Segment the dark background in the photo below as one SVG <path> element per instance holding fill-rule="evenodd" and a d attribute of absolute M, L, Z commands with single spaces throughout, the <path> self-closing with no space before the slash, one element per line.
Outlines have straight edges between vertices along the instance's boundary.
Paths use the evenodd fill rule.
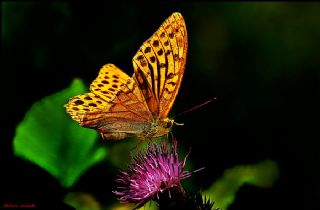
<path fill-rule="evenodd" d="M 280 171 L 279 178 L 272 188 L 266 189 L 249 186 L 242 187 L 230 209 L 315 209 L 320 199 L 319 109 L 320 3 L 191 3 L 116 3 L 112 4 L 92 3 L 2 3 L 2 13 L 1 128 L 1 162 L 1 170 L 5 176 L 1 178 L 4 202 L 39 201 L 47 199 L 59 203 L 67 190 L 60 187 L 55 179 L 41 169 L 12 155 L 12 142 L 16 126 L 23 118 L 25 113 L 35 101 L 66 88 L 75 77 L 81 77 L 88 86 L 96 76 L 101 66 L 109 62 L 115 64 L 130 75 L 133 73 L 132 58 L 140 46 L 160 25 L 173 12 L 178 11 L 185 17 L 189 38 L 189 48 L 185 75 L 177 99 L 170 115 L 173 116 L 217 96 L 216 101 L 191 112 L 177 117 L 175 121 L 185 123 L 183 127 L 176 126 L 173 132 L 185 149 L 192 146 L 190 160 L 195 168 L 205 166 L 206 170 L 196 174 L 192 179 L 199 188 L 206 189 L 228 168 L 238 165 L 253 164 L 265 159 L 272 159 L 278 163 Z M 109 188 L 114 172 L 110 174 L 105 166 L 98 164 L 84 175 L 74 187 L 75 190 L 92 192 L 101 203 L 115 202 Z"/>

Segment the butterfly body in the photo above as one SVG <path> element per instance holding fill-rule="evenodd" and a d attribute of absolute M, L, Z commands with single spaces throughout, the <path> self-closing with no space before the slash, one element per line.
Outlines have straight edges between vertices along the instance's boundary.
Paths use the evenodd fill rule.
<path fill-rule="evenodd" d="M 150 139 L 168 134 L 175 123 L 173 119 L 168 118 L 167 116 L 172 107 L 180 86 L 184 72 L 187 52 L 187 35 L 185 23 L 180 13 L 173 13 L 147 41 L 145 41 L 133 58 L 134 74 L 130 77 L 116 66 L 112 64 L 107 64 L 102 67 L 97 78 L 90 84 L 90 93 L 82 94 L 71 98 L 65 106 L 68 112 L 74 120 L 78 122 L 81 126 L 97 130 L 105 139 L 120 140 L 125 138 L 134 136 L 140 139 Z"/>
<path fill-rule="evenodd" d="M 142 126 L 135 130 L 132 127 L 130 132 L 126 131 L 123 131 L 119 130 L 110 132 L 107 127 L 101 127 L 98 131 L 101 135 L 103 139 L 117 140 L 121 140 L 127 138 L 133 137 L 137 137 L 139 139 L 148 139 L 150 140 L 155 137 L 159 137 L 168 134 L 171 130 L 174 122 L 172 119 L 167 118 L 163 119 L 159 119 L 152 122 L 145 121 Z"/>
<path fill-rule="evenodd" d="M 171 119 L 167 118 L 161 119 L 163 118 L 159 118 L 150 123 L 148 123 L 143 132 L 137 136 L 138 138 L 143 139 L 150 139 L 154 137 L 159 137 L 167 134 L 171 131 L 174 121 Z"/>

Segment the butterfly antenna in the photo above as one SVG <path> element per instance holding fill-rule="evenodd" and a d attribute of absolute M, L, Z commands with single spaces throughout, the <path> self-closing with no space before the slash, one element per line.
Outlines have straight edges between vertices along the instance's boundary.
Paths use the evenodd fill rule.
<path fill-rule="evenodd" d="M 185 124 L 183 123 L 181 123 L 173 122 L 175 125 L 182 126 Z"/>
<path fill-rule="evenodd" d="M 201 107 L 213 101 L 217 100 L 217 97 L 215 97 L 207 101 L 205 101 L 205 102 L 201 104 L 191 108 L 187 110 L 177 114 L 175 117 L 179 116 L 188 112 L 192 111 Z M 179 123 L 178 123 L 174 123 L 178 125 L 184 125 Z"/>

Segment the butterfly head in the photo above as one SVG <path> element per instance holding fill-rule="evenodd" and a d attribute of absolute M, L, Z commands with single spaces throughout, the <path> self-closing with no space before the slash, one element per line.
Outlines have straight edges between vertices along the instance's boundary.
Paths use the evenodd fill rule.
<path fill-rule="evenodd" d="M 171 131 L 174 124 L 177 125 L 182 125 L 184 124 L 176 123 L 173 119 L 167 118 L 163 118 L 165 119 L 160 119 L 155 123 L 156 127 L 156 132 L 155 136 L 161 136 L 167 134 Z"/>
<path fill-rule="evenodd" d="M 168 132 L 171 131 L 172 127 L 173 127 L 174 121 L 173 119 L 165 118 L 159 122 L 161 122 L 161 125 L 163 128 L 168 130 Z"/>

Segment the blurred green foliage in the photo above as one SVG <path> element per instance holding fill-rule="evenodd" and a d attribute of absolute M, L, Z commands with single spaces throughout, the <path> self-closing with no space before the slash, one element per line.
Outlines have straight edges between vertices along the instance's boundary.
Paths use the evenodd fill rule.
<path fill-rule="evenodd" d="M 1 12 L 2 22 L 1 29 L 2 42 L 8 41 L 8 38 L 9 40 L 11 34 L 19 27 L 20 22 L 24 16 L 25 13 L 30 9 L 33 4 L 27 3 L 23 3 L 17 4 L 14 2 L 1 2 Z M 14 15 L 11 14 L 16 14 Z"/>
<path fill-rule="evenodd" d="M 101 206 L 97 200 L 90 194 L 83 192 L 70 192 L 65 196 L 64 201 L 66 203 L 78 210 L 100 210 L 101 208 Z"/>
<path fill-rule="evenodd" d="M 92 130 L 82 128 L 67 115 L 63 106 L 67 101 L 69 97 L 85 92 L 85 86 L 81 80 L 75 79 L 68 88 L 50 96 L 48 96 L 33 104 L 23 120 L 16 128 L 16 134 L 13 142 L 15 155 L 26 159 L 42 167 L 59 180 L 62 186 L 68 187 L 72 186 L 83 173 L 95 164 L 106 157 L 107 151 L 105 147 L 97 147 L 96 141 L 97 139 L 97 133 Z"/>
<path fill-rule="evenodd" d="M 266 160 L 259 163 L 252 165 L 244 165 L 236 166 L 232 168 L 226 170 L 221 178 L 215 181 L 209 189 L 204 191 L 203 195 L 208 198 L 215 202 L 214 207 L 226 210 L 232 204 L 236 197 L 237 192 L 240 188 L 242 186 L 246 184 L 264 188 L 267 187 L 271 187 L 278 178 L 279 174 L 279 170 L 278 166 L 275 161 L 270 160 Z"/>
<path fill-rule="evenodd" d="M 13 41 L 12 36 L 9 35 L 12 35 L 18 31 L 21 23 L 25 17 L 37 4 L 36 2 L 1 2 L 2 24 L 1 28 L 2 28 L 1 34 L 2 36 L 2 41 Z M 68 6 L 66 3 L 58 2 L 48 2 L 50 3 L 45 4 L 53 10 L 53 11 L 66 17 L 69 17 L 70 13 Z M 62 31 L 66 23 L 62 23 L 59 25 L 55 26 L 58 31 Z"/>

